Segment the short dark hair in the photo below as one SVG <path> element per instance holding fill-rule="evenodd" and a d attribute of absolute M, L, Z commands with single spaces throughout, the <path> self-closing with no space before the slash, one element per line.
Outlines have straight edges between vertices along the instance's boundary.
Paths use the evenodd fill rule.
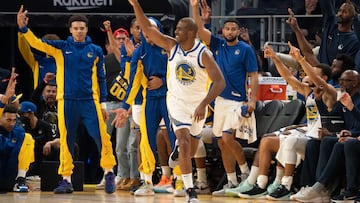
<path fill-rule="evenodd" d="M 13 104 L 6 104 L 3 111 L 3 115 L 5 113 L 15 113 L 15 114 L 19 112 L 19 109 L 17 105 Z"/>
<path fill-rule="evenodd" d="M 319 64 L 314 67 L 321 69 L 323 75 L 327 76 L 327 81 L 325 82 L 328 82 L 332 77 L 331 71 L 331 67 L 328 64 L 322 63 Z"/>
<path fill-rule="evenodd" d="M 197 33 L 198 29 L 198 28 L 195 22 L 192 18 L 188 17 L 185 17 L 180 20 L 181 21 L 186 23 L 186 26 L 189 31 L 194 31 L 192 32 Z"/>
<path fill-rule="evenodd" d="M 56 82 L 50 81 L 45 85 L 48 86 L 53 86 L 57 87 L 57 86 Z"/>
<path fill-rule="evenodd" d="M 224 25 L 227 23 L 236 23 L 240 29 L 240 24 L 238 20 L 234 18 L 229 18 L 225 20 Z"/>
<path fill-rule="evenodd" d="M 46 34 L 41 38 L 49 40 L 60 40 L 60 37 L 58 35 L 54 34 Z"/>
<path fill-rule="evenodd" d="M 68 27 L 71 27 L 72 22 L 78 21 L 85 22 L 87 28 L 88 26 L 88 18 L 84 15 L 73 15 L 69 18 L 68 23 Z"/>

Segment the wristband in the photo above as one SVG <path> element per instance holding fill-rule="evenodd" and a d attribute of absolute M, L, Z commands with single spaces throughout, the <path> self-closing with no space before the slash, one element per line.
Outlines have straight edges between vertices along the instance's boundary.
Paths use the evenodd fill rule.
<path fill-rule="evenodd" d="M 299 61 L 299 63 L 302 63 L 305 59 L 305 57 L 302 57 Z"/>

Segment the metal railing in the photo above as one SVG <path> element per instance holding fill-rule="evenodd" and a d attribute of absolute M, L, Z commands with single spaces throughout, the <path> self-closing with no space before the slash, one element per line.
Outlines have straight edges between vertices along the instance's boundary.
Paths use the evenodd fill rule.
<path fill-rule="evenodd" d="M 264 44 L 268 41 L 286 43 L 286 28 L 287 24 L 286 21 L 289 15 L 238 15 L 234 16 L 211 16 L 212 22 L 212 30 L 216 32 L 216 31 L 220 30 L 223 24 L 223 19 L 231 18 L 242 19 L 259 19 L 260 29 L 259 28 L 260 34 L 259 32 L 260 38 L 260 48 L 263 48 Z M 306 18 L 310 17 L 312 18 L 316 17 L 319 18 L 323 15 L 296 15 L 295 18 Z M 278 27 L 278 23 L 281 25 Z"/>

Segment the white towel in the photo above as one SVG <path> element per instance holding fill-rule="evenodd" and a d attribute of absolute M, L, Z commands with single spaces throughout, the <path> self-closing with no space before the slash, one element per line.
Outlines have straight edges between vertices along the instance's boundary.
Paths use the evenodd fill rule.
<path fill-rule="evenodd" d="M 242 139 L 248 140 L 248 144 L 255 142 L 257 139 L 256 122 L 255 113 L 253 112 L 250 117 L 246 118 L 241 116 L 241 108 L 237 108 L 235 111 L 237 116 L 234 116 L 234 120 L 233 120 L 236 131 L 236 137 Z"/>

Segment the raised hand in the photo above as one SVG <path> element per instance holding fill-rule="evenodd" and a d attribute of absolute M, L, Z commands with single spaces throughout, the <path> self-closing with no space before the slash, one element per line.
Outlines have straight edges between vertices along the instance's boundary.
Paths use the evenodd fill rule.
<path fill-rule="evenodd" d="M 50 81 L 54 79 L 55 79 L 55 74 L 50 72 L 46 73 L 46 74 L 44 78 L 44 81 Z"/>
<path fill-rule="evenodd" d="M 15 95 L 15 91 L 16 85 L 17 83 L 16 78 L 18 75 L 19 74 L 15 73 L 15 67 L 13 67 L 12 70 L 10 78 L 6 89 L 5 93 L 1 99 L 1 102 L 4 104 L 8 104 L 11 97 Z"/>
<path fill-rule="evenodd" d="M 350 95 L 346 92 L 344 92 L 341 96 L 339 100 L 348 110 L 352 111 L 354 107 L 354 104 Z"/>
<path fill-rule="evenodd" d="M 128 0 L 129 3 L 133 6 L 137 3 L 139 2 L 136 0 Z"/>
<path fill-rule="evenodd" d="M 296 59 L 297 60 L 299 60 L 303 58 L 301 54 L 299 49 L 294 46 L 293 46 L 289 41 L 288 44 L 290 48 L 289 55 Z"/>
<path fill-rule="evenodd" d="M 199 5 L 200 4 L 200 0 L 190 0 L 190 5 L 194 7 Z"/>
<path fill-rule="evenodd" d="M 109 20 L 107 20 L 103 22 L 104 30 L 102 31 L 111 31 L 111 24 Z"/>
<path fill-rule="evenodd" d="M 250 38 L 248 30 L 248 28 L 242 27 L 240 29 L 240 36 L 242 39 L 243 40 L 248 43 L 250 44 Z"/>
<path fill-rule="evenodd" d="M 211 10 L 210 6 L 207 4 L 206 0 L 202 0 L 200 5 L 201 13 L 202 21 L 203 19 L 204 23 L 208 23 L 210 22 Z"/>
<path fill-rule="evenodd" d="M 264 48 L 264 57 L 267 58 L 271 58 L 275 57 L 275 53 L 271 46 L 267 44 L 266 44 Z"/>
<path fill-rule="evenodd" d="M 295 15 L 291 8 L 288 8 L 289 17 L 288 18 L 286 21 L 289 25 L 293 31 L 298 30 L 300 29 L 298 25 L 297 20 L 295 17 Z"/>
<path fill-rule="evenodd" d="M 125 41 L 124 46 L 125 44 L 125 49 L 127 53 L 127 56 L 131 57 L 135 49 L 135 47 L 132 41 L 128 38 L 126 38 Z"/>
<path fill-rule="evenodd" d="M 29 18 L 27 16 L 28 11 L 26 10 L 24 10 L 24 6 L 22 5 L 21 5 L 19 10 L 17 14 L 17 24 L 19 28 L 23 28 L 23 27 L 27 26 Z"/>

